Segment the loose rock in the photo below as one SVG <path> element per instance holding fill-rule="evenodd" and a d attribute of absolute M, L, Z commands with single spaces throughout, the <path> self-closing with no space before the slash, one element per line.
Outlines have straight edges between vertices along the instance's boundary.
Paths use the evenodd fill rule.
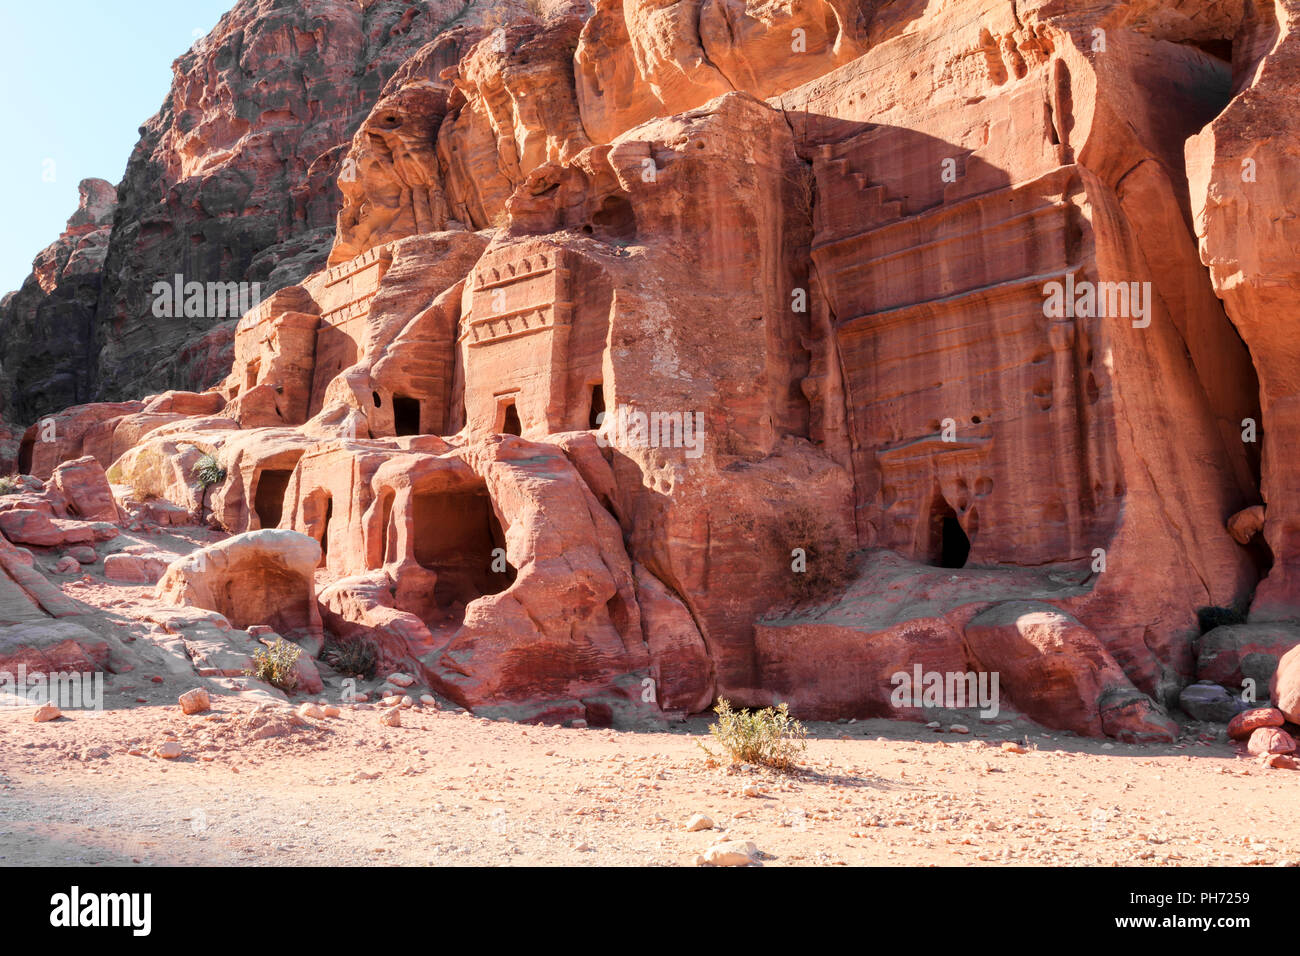
<path fill-rule="evenodd" d="M 201 688 L 195 688 L 180 695 L 178 701 L 183 713 L 188 714 L 202 713 L 210 710 L 211 704 L 208 690 Z"/>
<path fill-rule="evenodd" d="M 758 851 L 756 847 L 752 842 L 744 841 L 727 841 L 710 846 L 704 853 L 704 862 L 716 866 L 746 866 L 755 863 Z"/>

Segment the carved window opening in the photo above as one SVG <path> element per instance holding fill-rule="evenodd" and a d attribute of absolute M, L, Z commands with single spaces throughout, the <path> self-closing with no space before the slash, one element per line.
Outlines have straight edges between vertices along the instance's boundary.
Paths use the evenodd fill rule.
<path fill-rule="evenodd" d="M 254 507 L 260 527 L 265 529 L 279 527 L 282 518 L 285 495 L 292 475 L 292 470 L 269 469 L 261 472 L 257 477 L 254 501 Z"/>
<path fill-rule="evenodd" d="M 498 434 L 521 436 L 522 432 L 521 420 L 514 400 L 512 399 L 503 404 L 500 415 L 500 424 L 498 428 Z"/>
<path fill-rule="evenodd" d="M 600 428 L 606 408 L 602 383 L 598 382 L 592 385 L 588 421 L 588 429 L 595 430 Z"/>
<path fill-rule="evenodd" d="M 930 517 L 928 556 L 930 564 L 937 567 L 957 569 L 966 565 L 971 547 L 971 542 L 953 508 L 943 497 L 937 495 Z"/>
<path fill-rule="evenodd" d="M 417 435 L 421 434 L 421 412 L 419 399 L 398 395 L 394 395 L 392 401 L 393 407 L 395 434 L 399 437 Z"/>

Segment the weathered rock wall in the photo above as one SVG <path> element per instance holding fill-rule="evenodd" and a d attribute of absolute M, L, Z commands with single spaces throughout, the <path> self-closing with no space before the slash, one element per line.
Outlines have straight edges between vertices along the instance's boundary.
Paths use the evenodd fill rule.
<path fill-rule="evenodd" d="M 1199 610 L 1251 601 L 1256 619 L 1296 619 L 1286 413 L 1297 386 L 1277 324 L 1299 285 L 1287 264 L 1290 148 L 1285 120 L 1295 0 L 880 3 L 601 2 L 593 10 L 559 7 L 427 38 L 361 42 L 367 63 L 408 52 L 331 158 L 343 193 L 327 268 L 280 269 L 279 291 L 234 326 L 230 376 L 204 395 L 168 392 L 132 406 L 69 409 L 50 441 L 29 429 L 26 462 L 41 475 L 68 456 L 95 455 L 114 480 L 153 490 L 232 532 L 278 527 L 319 541 L 318 593 L 325 628 L 342 640 L 374 639 L 383 661 L 412 670 L 459 704 L 513 716 L 618 719 L 702 710 L 717 695 L 746 705 L 788 700 L 807 715 L 917 714 L 892 702 L 891 675 L 912 669 L 1000 671 L 1008 702 L 1050 725 L 1135 740 L 1169 739 L 1168 708 L 1195 674 Z M 206 493 L 186 478 L 201 451 L 221 459 L 228 477 Z M 346 36 L 349 15 L 386 20 L 382 2 L 326 20 Z M 194 157 L 187 182 L 242 158 Z M 299 189 L 304 223 L 325 208 Z M 125 258 L 111 266 L 126 285 L 138 271 Z"/>

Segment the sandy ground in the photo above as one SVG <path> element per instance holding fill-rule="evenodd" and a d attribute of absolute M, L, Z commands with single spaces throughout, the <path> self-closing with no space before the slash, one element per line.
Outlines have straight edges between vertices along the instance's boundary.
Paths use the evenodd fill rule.
<path fill-rule="evenodd" d="M 1023 721 L 970 725 L 975 734 L 936 733 L 917 723 L 884 720 L 808 725 L 812 735 L 802 769 L 789 775 L 713 764 L 697 744 L 708 739 L 705 719 L 660 732 L 629 732 L 520 725 L 419 708 L 404 712 L 402 728 L 382 727 L 377 710 L 344 710 L 337 719 L 295 721 L 287 709 L 262 710 L 243 697 L 215 698 L 213 714 L 184 716 L 174 702 L 181 687 L 137 681 L 130 689 L 147 702 L 35 724 L 31 708 L 0 709 L 0 865 L 693 865 L 704 850 L 720 840 L 753 840 L 765 865 L 1294 865 L 1300 861 L 1300 840 L 1291 824 L 1300 808 L 1300 772 L 1263 769 L 1227 741 L 1199 739 L 1206 727 L 1193 725 L 1175 746 L 1139 747 L 1050 733 Z M 170 762 L 151 755 L 168 734 L 176 735 L 186 755 Z M 685 824 L 697 812 L 712 817 L 714 829 L 688 833 Z M 1028 744 L 1025 754 L 1003 751 L 1004 739 Z M 120 676 L 110 682 L 109 700 L 125 695 Z"/>

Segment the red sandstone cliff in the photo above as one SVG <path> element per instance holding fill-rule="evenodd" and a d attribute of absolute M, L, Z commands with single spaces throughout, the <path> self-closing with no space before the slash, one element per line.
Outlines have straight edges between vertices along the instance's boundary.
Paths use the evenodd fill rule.
<path fill-rule="evenodd" d="M 103 390 L 163 390 L 180 373 L 154 366 L 200 326 L 159 329 L 126 314 L 176 246 L 208 233 L 189 269 L 263 279 L 275 294 L 237 322 L 228 377 L 209 392 L 61 412 L 54 441 L 27 431 L 21 468 L 45 476 L 63 459 L 93 454 L 116 482 L 195 511 L 232 534 L 276 526 L 316 538 L 323 552 L 312 590 L 324 628 L 342 640 L 375 640 L 383 657 L 464 706 L 518 716 L 619 718 L 704 709 L 716 695 L 823 716 L 897 713 L 890 676 L 900 671 L 999 671 L 1007 700 L 1051 725 L 1131 739 L 1168 737 L 1167 710 L 1197 673 L 1198 610 L 1253 604 L 1251 623 L 1297 618 L 1291 446 L 1297 381 L 1281 316 L 1295 312 L 1290 116 L 1296 0 L 815 2 L 794 9 L 750 2 L 601 0 L 593 7 L 526 11 L 441 33 L 427 10 L 393 23 L 399 4 L 240 5 L 213 38 L 273 77 L 315 64 L 322 98 L 272 87 L 253 109 L 236 96 L 209 46 L 180 61 L 173 99 L 146 134 L 123 187 L 96 314 Z M 218 456 L 229 475 L 209 496 L 195 494 L 188 472 L 200 451 Z M 676 427 L 675 442 L 645 441 L 635 416 Z"/>
<path fill-rule="evenodd" d="M 120 185 L 116 227 L 99 238 L 94 261 L 78 260 L 79 294 L 55 295 L 41 276 L 53 267 L 45 252 L 33 267 L 45 293 L 0 309 L 0 336 L 5 341 L 6 375 L 1 383 L 13 420 L 28 424 L 41 414 L 81 401 L 124 397 L 160 386 L 208 387 L 225 372 L 213 367 L 212 353 L 227 363 L 235 313 L 157 318 L 151 314 L 154 284 L 182 275 L 185 282 L 259 283 L 263 295 L 304 278 L 323 263 L 331 245 L 340 195 L 335 185 L 345 144 L 375 102 L 386 80 L 422 45 L 447 30 L 523 12 L 523 0 L 416 0 L 240 0 L 212 31 L 173 63 L 174 81 L 160 112 L 145 123 Z M 33 317 L 39 309 L 43 328 L 35 328 Z M 204 341 L 215 325 L 222 331 Z"/>

